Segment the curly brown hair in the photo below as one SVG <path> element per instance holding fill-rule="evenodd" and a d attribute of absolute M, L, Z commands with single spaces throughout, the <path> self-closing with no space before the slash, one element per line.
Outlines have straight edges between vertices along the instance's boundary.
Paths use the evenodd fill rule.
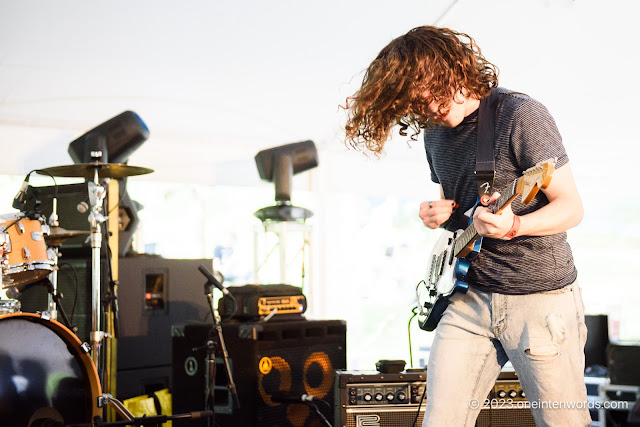
<path fill-rule="evenodd" d="M 433 101 L 440 102 L 440 113 L 445 115 L 455 94 L 464 88 L 469 96 L 480 99 L 488 95 L 491 89 L 498 86 L 498 68 L 485 59 L 473 38 L 465 34 L 450 29 L 430 26 L 421 26 L 411 30 L 406 34 L 395 39 L 384 48 L 366 70 L 361 87 L 353 96 L 347 98 L 346 107 L 348 114 L 346 126 L 346 142 L 355 149 L 372 151 L 377 154 L 381 153 L 393 127 L 400 124 L 400 135 L 407 135 L 407 128 L 412 130 L 411 140 L 416 140 L 421 129 L 427 128 L 434 123 L 428 116 L 427 106 Z"/>

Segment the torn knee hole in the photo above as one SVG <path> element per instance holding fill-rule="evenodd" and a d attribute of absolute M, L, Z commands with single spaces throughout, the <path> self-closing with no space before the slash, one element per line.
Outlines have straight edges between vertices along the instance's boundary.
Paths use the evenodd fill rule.
<path fill-rule="evenodd" d="M 552 358 L 557 356 L 560 354 L 556 351 L 551 353 L 548 353 L 544 354 L 543 352 L 539 351 L 533 351 L 530 349 L 526 349 L 525 352 L 526 355 L 531 357 L 538 358 Z"/>

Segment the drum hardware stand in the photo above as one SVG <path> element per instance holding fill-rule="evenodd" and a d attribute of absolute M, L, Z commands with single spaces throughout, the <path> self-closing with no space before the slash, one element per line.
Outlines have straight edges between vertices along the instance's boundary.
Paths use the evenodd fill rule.
<path fill-rule="evenodd" d="M 110 405 L 116 412 L 119 416 L 125 420 L 132 420 L 136 417 L 124 406 L 124 404 L 109 394 L 105 393 L 98 398 L 98 407 L 104 407 Z"/>
<path fill-rule="evenodd" d="M 204 286 L 204 292 L 207 298 L 208 304 L 212 318 L 214 328 L 217 334 L 219 344 L 222 351 L 223 359 L 228 380 L 228 388 L 232 395 L 235 408 L 240 409 L 240 403 L 230 367 L 229 357 L 224 340 L 221 326 L 217 319 L 215 312 L 213 297 L 213 285 L 230 295 L 228 291 L 222 285 L 204 266 L 200 265 L 198 269 L 208 279 Z M 207 369 L 208 367 L 207 381 L 208 393 L 205 408 L 213 411 L 215 404 L 215 373 L 216 369 L 215 354 L 215 341 L 209 340 L 205 346 L 208 350 Z M 215 426 L 215 421 L 213 415 L 209 421 L 209 425 Z"/>
<path fill-rule="evenodd" d="M 54 265 L 50 278 L 51 287 L 48 294 L 48 309 L 52 319 L 57 320 L 57 309 L 60 308 L 66 326 L 71 330 L 71 325 L 66 316 L 62 310 L 62 306 L 60 300 L 60 296 L 57 291 L 57 275 L 59 251 L 57 246 L 53 248 L 53 254 L 52 256 Z M 52 200 L 52 211 L 48 222 L 49 227 L 59 227 L 59 218 L 57 214 L 57 199 L 55 196 Z M 38 200 L 36 206 L 40 205 Z"/>
<path fill-rule="evenodd" d="M 13 313 L 17 311 L 20 312 L 21 304 L 19 300 L 12 298 L 8 296 L 4 286 L 3 272 L 5 264 L 4 253 L 7 249 L 8 245 L 4 237 L 4 233 L 0 232 L 0 315 Z"/>
<path fill-rule="evenodd" d="M 98 168 L 94 168 L 94 180 L 88 182 L 89 195 L 91 210 L 88 219 L 91 226 L 91 232 L 90 236 L 92 253 L 92 328 L 90 338 L 92 350 L 92 359 L 98 372 L 101 373 L 100 352 L 101 341 L 106 335 L 101 329 L 101 298 L 100 294 L 101 286 L 101 268 L 100 264 L 102 235 L 101 228 L 101 224 L 107 219 L 102 213 L 102 208 L 106 193 L 105 188 L 99 183 Z"/>

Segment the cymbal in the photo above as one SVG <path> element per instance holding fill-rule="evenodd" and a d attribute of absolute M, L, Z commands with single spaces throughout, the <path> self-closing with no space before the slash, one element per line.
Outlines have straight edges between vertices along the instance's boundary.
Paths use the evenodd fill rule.
<path fill-rule="evenodd" d="M 71 230 L 67 230 L 61 227 L 51 227 L 49 235 L 45 235 L 45 243 L 50 246 L 57 247 L 63 242 L 69 238 L 79 236 L 86 236 L 90 235 L 90 231 Z"/>
<path fill-rule="evenodd" d="M 54 176 L 65 177 L 79 177 L 89 179 L 93 179 L 97 168 L 99 178 L 113 178 L 117 179 L 131 176 L 147 174 L 153 172 L 153 169 L 118 163 L 109 163 L 91 162 L 45 168 L 41 170 Z"/>

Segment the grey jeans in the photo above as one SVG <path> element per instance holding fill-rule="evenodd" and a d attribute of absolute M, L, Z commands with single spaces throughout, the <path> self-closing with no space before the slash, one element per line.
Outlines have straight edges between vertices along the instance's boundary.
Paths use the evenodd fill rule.
<path fill-rule="evenodd" d="M 454 294 L 436 330 L 427 367 L 427 403 L 423 427 L 444 426 L 448 427 L 473 426 L 481 409 L 477 402 L 484 402 L 504 365 L 509 359 L 519 377 L 522 387 L 532 407 L 532 412 L 537 426 L 588 426 L 592 422 L 586 405 L 587 396 L 584 380 L 584 348 L 587 333 L 584 321 L 584 308 L 579 287 L 577 282 L 558 290 L 527 295 L 510 295 L 482 292 L 471 287 L 466 294 Z"/>

